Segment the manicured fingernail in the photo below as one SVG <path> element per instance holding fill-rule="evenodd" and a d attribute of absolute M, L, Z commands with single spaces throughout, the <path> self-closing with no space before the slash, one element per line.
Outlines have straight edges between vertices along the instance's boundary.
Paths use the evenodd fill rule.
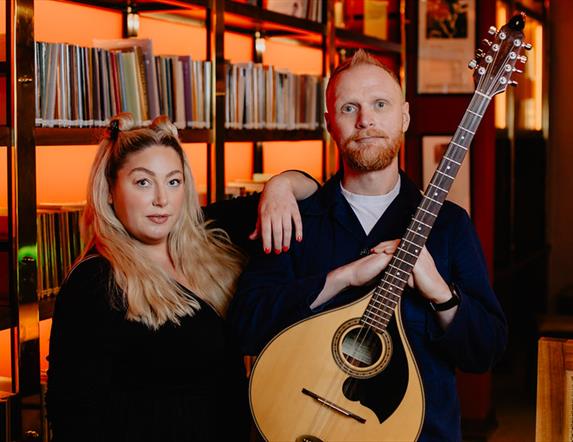
<path fill-rule="evenodd" d="M 284 251 L 282 252 L 287 252 L 289 250 L 289 246 L 283 246 L 282 250 Z"/>
<path fill-rule="evenodd" d="M 269 248 L 264 248 L 264 252 L 267 254 L 269 254 L 271 251 L 271 249 Z"/>
<path fill-rule="evenodd" d="M 281 253 L 281 249 L 275 249 L 274 252 L 275 250 L 275 254 L 280 254 Z"/>
<path fill-rule="evenodd" d="M 303 241 L 302 240 L 302 235 L 297 235 L 296 237 L 296 241 L 299 242 Z"/>

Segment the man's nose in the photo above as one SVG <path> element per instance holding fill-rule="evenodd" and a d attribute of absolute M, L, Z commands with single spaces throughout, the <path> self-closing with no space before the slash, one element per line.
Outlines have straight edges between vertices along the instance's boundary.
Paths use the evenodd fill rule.
<path fill-rule="evenodd" d="M 359 128 L 365 128 L 372 127 L 374 124 L 374 118 L 372 114 L 373 113 L 368 110 L 363 108 L 358 112 L 357 118 L 357 122 L 356 126 Z"/>

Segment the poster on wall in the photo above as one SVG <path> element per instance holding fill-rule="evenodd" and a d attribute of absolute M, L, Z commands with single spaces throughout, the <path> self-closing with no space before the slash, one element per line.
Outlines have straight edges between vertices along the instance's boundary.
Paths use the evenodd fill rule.
<path fill-rule="evenodd" d="M 474 92 L 473 71 L 467 68 L 468 62 L 474 57 L 475 41 L 475 0 L 419 0 L 418 33 L 418 93 L 446 94 L 451 93 L 470 93 Z"/>
<path fill-rule="evenodd" d="M 424 190 L 430 181 L 450 142 L 451 136 L 433 136 L 422 136 L 422 154 Z M 471 214 L 471 192 L 470 169 L 470 158 L 468 153 L 460 168 L 451 188 L 447 199 L 459 205 Z"/>

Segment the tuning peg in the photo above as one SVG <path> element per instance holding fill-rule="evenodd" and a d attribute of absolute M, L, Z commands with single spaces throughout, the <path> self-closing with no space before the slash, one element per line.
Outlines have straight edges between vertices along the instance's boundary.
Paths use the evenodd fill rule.
<path fill-rule="evenodd" d="M 472 59 L 468 64 L 468 68 L 473 69 L 475 69 L 477 67 L 478 63 L 476 59 Z"/>
<path fill-rule="evenodd" d="M 532 49 L 532 45 L 529 43 L 522 43 L 522 47 L 527 50 L 531 50 Z"/>
<path fill-rule="evenodd" d="M 518 61 L 520 61 L 522 63 L 526 63 L 528 59 L 528 57 L 524 55 L 522 55 L 518 57 Z"/>
<path fill-rule="evenodd" d="M 512 72 L 519 73 L 517 74 L 522 74 L 523 72 L 522 70 L 515 68 L 513 68 Z"/>
<path fill-rule="evenodd" d="M 514 80 L 510 80 L 507 84 L 510 86 L 516 87 L 518 84 L 518 82 Z"/>
<path fill-rule="evenodd" d="M 489 31 L 488 29 L 488 34 L 493 35 L 497 32 L 497 30 L 495 26 L 490 26 Z"/>
<path fill-rule="evenodd" d="M 484 56 L 485 54 L 485 52 L 480 48 L 481 49 L 477 49 L 475 54 L 477 58 L 480 58 Z"/>
<path fill-rule="evenodd" d="M 482 42 L 484 44 L 488 46 L 491 46 L 492 44 L 492 42 L 491 41 L 487 39 L 483 39 Z"/>

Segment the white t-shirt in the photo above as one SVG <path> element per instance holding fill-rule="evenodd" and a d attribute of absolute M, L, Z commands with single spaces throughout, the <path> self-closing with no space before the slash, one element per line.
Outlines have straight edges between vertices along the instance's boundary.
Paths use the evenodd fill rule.
<path fill-rule="evenodd" d="M 376 223 L 399 193 L 401 181 L 399 176 L 397 182 L 391 191 L 383 195 L 362 195 L 353 193 L 347 190 L 340 184 L 342 194 L 348 202 L 356 215 L 367 235 L 368 235 Z"/>

